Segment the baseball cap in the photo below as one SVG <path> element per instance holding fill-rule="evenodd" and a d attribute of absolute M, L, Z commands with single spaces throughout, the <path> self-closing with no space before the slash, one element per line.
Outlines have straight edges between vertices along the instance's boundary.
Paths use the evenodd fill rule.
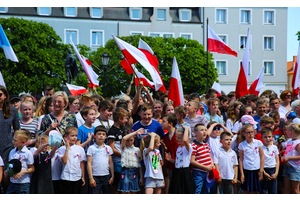
<path fill-rule="evenodd" d="M 252 116 L 248 115 L 243 115 L 241 119 L 241 122 L 244 123 L 248 122 L 250 124 L 254 125 L 258 124 L 253 118 Z"/>
<path fill-rule="evenodd" d="M 21 98 L 17 95 L 13 94 L 9 96 L 9 102 L 16 102 L 21 101 Z"/>
<path fill-rule="evenodd" d="M 213 183 L 219 179 L 219 173 L 216 169 L 212 168 L 212 170 L 208 172 L 207 171 L 206 184 L 207 188 L 210 188 L 215 184 Z"/>
<path fill-rule="evenodd" d="M 289 119 L 293 118 L 293 120 L 296 116 L 297 117 L 295 112 L 292 111 L 288 114 L 287 119 Z"/>
<path fill-rule="evenodd" d="M 7 170 L 9 174 L 10 178 L 11 177 L 20 172 L 22 168 L 22 166 L 20 160 L 16 159 L 13 159 L 8 162 Z"/>

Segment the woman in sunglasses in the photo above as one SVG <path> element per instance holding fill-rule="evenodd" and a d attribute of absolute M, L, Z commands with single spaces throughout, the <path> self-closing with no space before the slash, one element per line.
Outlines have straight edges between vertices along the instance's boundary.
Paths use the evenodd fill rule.
<path fill-rule="evenodd" d="M 18 113 L 18 110 L 14 107 L 9 105 L 9 95 L 5 87 L 1 85 L 0 86 L 0 136 L 1 140 L 0 141 L 0 154 L 4 162 L 3 171 L 5 171 L 7 166 L 9 153 L 13 149 L 13 145 L 12 141 L 13 139 L 12 135 L 13 135 L 11 127 L 13 128 L 13 131 L 19 130 L 20 128 Z M 4 177 L 2 184 L 5 194 L 9 183 L 9 178 L 7 179 Z"/>
<path fill-rule="evenodd" d="M 280 106 L 278 111 L 283 113 L 284 115 L 291 110 L 291 104 L 292 96 L 292 92 L 287 90 L 283 91 L 280 95 L 280 99 L 283 101 Z"/>

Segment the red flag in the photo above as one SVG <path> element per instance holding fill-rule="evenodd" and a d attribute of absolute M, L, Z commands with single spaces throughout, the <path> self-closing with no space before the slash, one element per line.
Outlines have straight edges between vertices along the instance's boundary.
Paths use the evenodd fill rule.
<path fill-rule="evenodd" d="M 130 65 L 126 59 L 123 59 L 120 63 L 122 67 L 123 67 L 127 74 L 129 75 L 133 73 L 134 73 Z"/>
<path fill-rule="evenodd" d="M 249 55 L 250 37 L 250 30 L 248 27 L 248 32 L 247 36 L 246 47 L 244 53 L 243 60 L 241 65 L 239 74 L 236 86 L 235 95 L 237 99 L 238 99 L 243 96 L 248 94 L 247 85 L 248 73 Z"/>
<path fill-rule="evenodd" d="M 263 67 L 259 74 L 257 76 L 253 83 L 251 85 L 248 91 L 250 93 L 248 94 L 253 94 L 257 96 L 259 95 L 261 88 L 265 87 L 266 83 L 265 86 L 262 81 L 263 75 L 264 75 L 264 71 L 265 67 Z"/>
<path fill-rule="evenodd" d="M 217 97 L 221 96 L 221 85 L 219 83 L 215 82 L 214 82 L 211 88 L 217 91 L 218 92 Z"/>
<path fill-rule="evenodd" d="M 180 75 L 177 62 L 175 56 L 173 59 L 173 65 L 172 70 L 170 83 L 168 95 L 168 98 L 172 100 L 174 108 L 178 106 L 179 105 L 184 105 L 184 98 L 182 84 Z"/>
<path fill-rule="evenodd" d="M 222 39 L 220 39 L 212 29 L 208 26 L 208 42 L 207 40 L 208 47 L 208 51 L 212 52 L 216 52 L 222 54 L 229 54 L 234 56 L 237 57 L 237 52 L 234 51 L 225 44 Z"/>
<path fill-rule="evenodd" d="M 155 85 L 155 89 L 156 91 L 163 86 L 163 83 L 158 72 L 155 69 L 150 63 L 144 53 L 135 47 L 118 38 L 113 35 L 112 35 L 119 48 L 122 52 L 126 58 L 129 63 L 129 64 L 133 64 L 139 62 L 149 73 Z"/>
<path fill-rule="evenodd" d="M 87 90 L 87 89 L 81 86 L 78 86 L 66 83 L 67 86 L 71 94 L 72 95 L 77 96 L 77 95 L 85 93 Z"/>
<path fill-rule="evenodd" d="M 300 58 L 300 40 L 299 42 L 298 53 L 294 69 L 293 77 L 292 82 L 293 93 L 293 97 L 295 97 L 299 95 L 300 79 L 300 72 L 299 68 Z"/>
<path fill-rule="evenodd" d="M 150 46 L 140 38 L 139 43 L 139 48 L 138 46 L 139 50 L 140 50 L 144 53 L 148 60 L 150 64 L 154 67 L 160 78 L 162 83 L 163 83 L 163 81 L 158 70 L 158 68 L 157 68 L 159 63 L 156 57 L 153 55 L 154 53 Z M 162 92 L 166 93 L 166 90 L 164 85 L 162 85 L 158 90 L 158 91 L 162 91 Z"/>
<path fill-rule="evenodd" d="M 136 75 L 139 77 L 137 78 L 135 75 L 135 86 L 138 86 L 138 78 L 141 80 L 139 81 L 143 81 L 143 85 L 146 86 L 148 86 L 154 89 L 154 83 L 152 82 L 148 79 L 140 72 L 135 68 L 134 64 L 132 64 L 134 71 L 135 69 Z"/>

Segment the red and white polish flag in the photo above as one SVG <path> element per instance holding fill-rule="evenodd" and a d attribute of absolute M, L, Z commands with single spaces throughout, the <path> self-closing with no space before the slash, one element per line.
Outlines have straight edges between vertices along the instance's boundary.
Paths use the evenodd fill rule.
<path fill-rule="evenodd" d="M 71 94 L 71 95 L 76 96 L 80 94 L 82 94 L 86 92 L 87 90 L 87 89 L 81 86 L 78 86 L 66 83 L 67 86 Z"/>
<path fill-rule="evenodd" d="M 300 72 L 299 68 L 300 60 L 300 40 L 299 42 L 298 53 L 296 61 L 294 68 L 294 70 L 292 82 L 293 93 L 293 97 L 295 97 L 299 95 L 300 79 Z"/>
<path fill-rule="evenodd" d="M 89 60 L 89 65 L 87 62 L 85 57 L 81 57 L 81 56 L 76 47 L 70 37 L 70 43 L 73 47 L 80 62 L 90 82 L 89 87 L 98 87 L 99 85 L 98 76 L 93 70 L 91 66 L 91 62 Z"/>
<path fill-rule="evenodd" d="M 119 48 L 122 52 L 123 54 L 126 58 L 129 64 L 134 64 L 138 62 L 139 63 L 148 71 L 153 81 L 155 86 L 155 90 L 157 91 L 163 84 L 161 80 L 159 75 L 155 69 L 150 63 L 144 53 L 135 47 L 116 37 L 112 34 L 112 36 L 117 44 Z"/>
<path fill-rule="evenodd" d="M 175 56 L 173 59 L 173 64 L 171 76 L 170 85 L 169 87 L 168 98 L 172 100 L 174 108 L 179 105 L 184 105 L 184 97 L 182 83 L 180 74 L 177 62 Z"/>
<path fill-rule="evenodd" d="M 253 83 L 251 85 L 248 91 L 249 94 L 252 94 L 258 96 L 260 92 L 261 89 L 267 85 L 265 84 L 263 84 L 262 78 L 263 80 L 264 71 L 265 67 L 263 67 L 259 74 L 257 76 Z"/>
<path fill-rule="evenodd" d="M 137 73 L 135 74 L 139 77 L 137 78 L 135 75 L 135 86 L 138 86 L 138 78 L 141 80 L 139 81 L 143 81 L 143 85 L 146 86 L 148 86 L 152 88 L 153 90 L 154 88 L 154 83 L 145 77 L 142 73 L 138 71 L 134 65 L 133 63 L 132 66 L 135 71 Z"/>
<path fill-rule="evenodd" d="M 229 54 L 234 56 L 237 57 L 237 52 L 234 51 L 225 44 L 222 39 L 220 39 L 216 33 L 208 26 L 208 40 L 207 38 L 208 45 L 208 51 L 212 52 L 216 52 L 222 54 Z"/>
<path fill-rule="evenodd" d="M 243 96 L 248 94 L 247 84 L 248 78 L 248 70 L 249 58 L 250 40 L 250 30 L 248 27 L 248 32 L 247 37 L 246 46 L 243 57 L 242 63 L 240 67 L 240 70 L 236 86 L 235 95 L 237 99 L 238 99 Z"/>
<path fill-rule="evenodd" d="M 221 96 L 221 85 L 219 83 L 215 82 L 214 82 L 211 88 L 217 91 L 218 92 L 217 97 Z"/>

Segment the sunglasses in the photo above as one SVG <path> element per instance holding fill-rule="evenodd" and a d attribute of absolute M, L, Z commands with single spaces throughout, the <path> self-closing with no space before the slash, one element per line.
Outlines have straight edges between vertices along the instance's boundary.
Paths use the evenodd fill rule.
<path fill-rule="evenodd" d="M 214 127 L 213 130 L 221 130 L 221 128 L 219 127 Z"/>
<path fill-rule="evenodd" d="M 293 96 L 291 95 L 286 95 L 287 98 L 291 98 Z"/>
<path fill-rule="evenodd" d="M 254 114 L 254 112 L 253 111 L 249 111 L 248 114 L 249 115 Z"/>

